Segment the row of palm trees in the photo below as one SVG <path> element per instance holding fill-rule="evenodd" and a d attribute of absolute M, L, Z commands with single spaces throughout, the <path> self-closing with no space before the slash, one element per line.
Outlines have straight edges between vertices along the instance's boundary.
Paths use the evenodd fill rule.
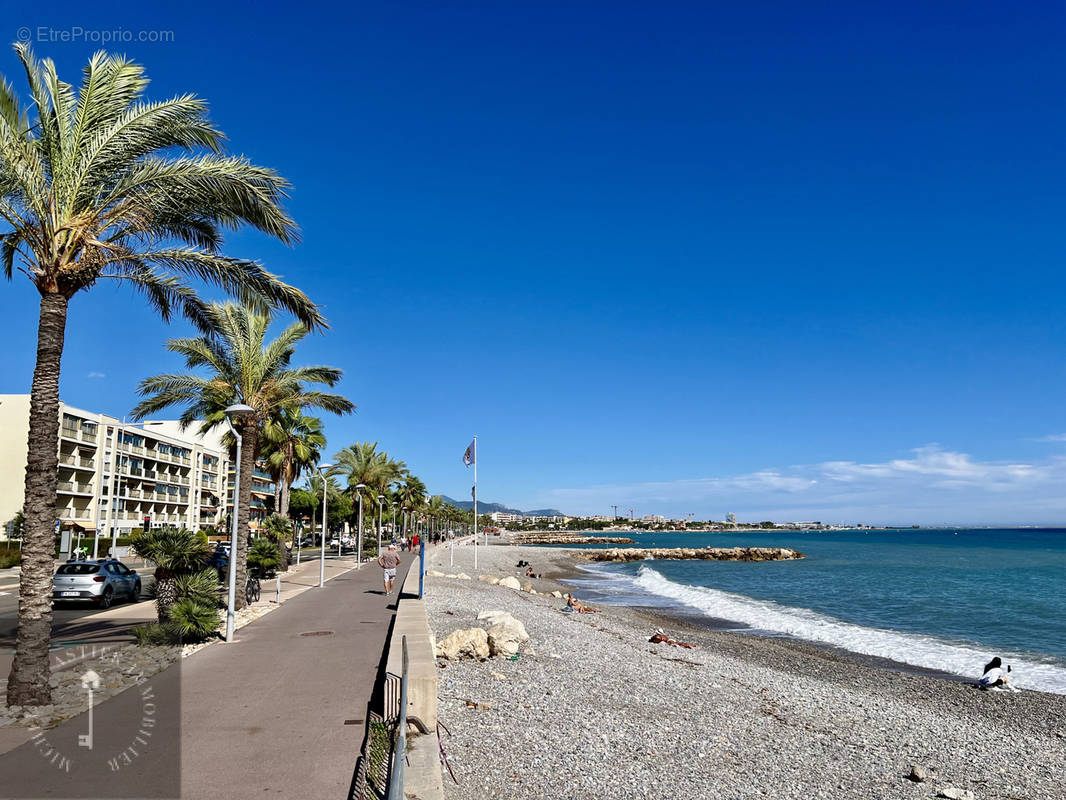
<path fill-rule="evenodd" d="M 254 262 L 222 253 L 225 231 L 251 228 L 291 246 L 299 241 L 298 227 L 282 205 L 289 185 L 276 171 L 223 151 L 224 134 L 207 118 L 207 102 L 190 94 L 150 103 L 143 98 L 148 81 L 143 68 L 123 57 L 100 52 L 90 59 L 77 86 L 62 80 L 51 60 L 38 60 L 24 43 L 14 47 L 27 83 L 26 99 L 0 76 L 0 267 L 10 281 L 18 274 L 29 280 L 39 298 L 36 357 L 31 389 L 17 644 L 6 691 L 9 705 L 49 704 L 49 651 L 52 623 L 51 597 L 58 459 L 60 368 L 71 300 L 106 281 L 129 285 L 166 321 L 181 313 L 201 335 L 169 341 L 168 348 L 183 357 L 190 373 L 151 377 L 139 386 L 143 400 L 135 410 L 139 417 L 181 405 L 183 422 L 209 428 L 223 424 L 226 406 L 242 402 L 254 411 L 240 422 L 243 472 L 250 475 L 261 436 L 284 484 L 314 457 L 304 448 L 316 446 L 302 431 L 301 412 L 309 407 L 346 414 L 355 407 L 344 397 L 312 387 L 333 387 L 342 375 L 339 369 L 321 366 L 295 367 L 290 363 L 298 340 L 327 326 L 320 309 L 305 294 Z M 243 482 L 236 504 L 239 526 L 247 532 L 251 482 Z M 266 342 L 267 327 L 280 311 L 297 319 L 274 341 Z M 238 303 L 210 303 L 200 296 L 203 285 L 223 291 Z M 243 571 L 245 553 L 236 559 Z"/>

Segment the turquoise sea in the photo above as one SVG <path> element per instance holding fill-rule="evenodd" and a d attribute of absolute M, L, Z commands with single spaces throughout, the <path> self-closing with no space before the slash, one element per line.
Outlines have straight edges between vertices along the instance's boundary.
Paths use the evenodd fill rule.
<path fill-rule="evenodd" d="M 1066 530 L 1004 529 L 916 529 L 892 531 L 758 532 L 734 534 L 681 532 L 632 534 L 639 547 L 776 546 L 801 550 L 806 560 L 757 563 L 698 561 L 656 561 L 595 565 L 575 581 L 585 597 L 604 603 L 646 606 L 701 614 L 753 632 L 789 636 L 960 675 L 979 676 L 982 666 L 996 654 L 1012 665 L 1017 686 L 1066 694 Z"/>

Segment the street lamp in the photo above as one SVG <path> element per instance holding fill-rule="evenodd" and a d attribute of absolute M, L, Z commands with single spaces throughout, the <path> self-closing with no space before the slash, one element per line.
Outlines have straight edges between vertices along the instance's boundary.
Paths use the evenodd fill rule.
<path fill-rule="evenodd" d="M 228 596 L 225 640 L 230 644 L 233 640 L 235 624 L 236 580 L 238 541 L 239 535 L 238 511 L 240 499 L 242 436 L 234 423 L 234 419 L 239 423 L 255 414 L 255 410 L 246 404 L 236 403 L 225 409 L 227 427 L 236 440 L 236 454 L 231 537 L 231 545 L 229 557 L 228 584 Z"/>
<path fill-rule="evenodd" d="M 382 536 L 382 512 L 383 502 L 385 497 L 382 493 L 377 496 L 379 511 L 378 515 L 377 538 L 377 551 L 380 558 L 381 554 Z"/>
<path fill-rule="evenodd" d="M 357 542 L 357 563 L 362 564 L 363 542 L 363 498 L 361 490 L 367 487 L 361 483 L 354 487 L 358 494 L 358 519 Z"/>
<path fill-rule="evenodd" d="M 326 548 L 327 514 L 327 505 L 328 487 L 325 472 L 330 469 L 333 465 L 329 464 L 320 464 L 318 470 L 322 481 L 323 497 L 323 508 L 322 537 L 320 553 L 320 573 L 319 588 L 324 587 L 325 552 Z"/>
<path fill-rule="evenodd" d="M 391 522 L 392 534 L 391 538 L 394 542 L 397 538 L 397 511 L 398 501 L 394 501 L 391 503 L 392 507 L 392 520 Z"/>

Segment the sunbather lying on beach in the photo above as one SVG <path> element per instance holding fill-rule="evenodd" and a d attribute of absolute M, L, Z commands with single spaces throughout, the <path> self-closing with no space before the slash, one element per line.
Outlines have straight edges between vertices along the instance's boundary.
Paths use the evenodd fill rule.
<path fill-rule="evenodd" d="M 571 592 L 566 595 L 567 601 L 567 607 L 573 611 L 580 613 L 600 613 L 600 611 L 592 608 L 581 603 L 575 599 Z"/>
<path fill-rule="evenodd" d="M 660 630 L 649 638 L 649 642 L 658 644 L 659 643 L 664 643 L 688 649 L 698 649 L 698 645 L 687 643 L 672 639 L 666 635 Z"/>

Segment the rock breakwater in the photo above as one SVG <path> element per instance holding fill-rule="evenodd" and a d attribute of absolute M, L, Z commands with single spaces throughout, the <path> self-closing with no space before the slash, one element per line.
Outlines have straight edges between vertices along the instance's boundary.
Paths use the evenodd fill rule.
<path fill-rule="evenodd" d="M 613 548 L 605 550 L 583 551 L 576 554 L 590 561 L 603 562 L 626 562 L 650 559 L 667 560 L 708 560 L 731 561 L 770 561 L 806 558 L 805 554 L 796 550 L 785 548 L 751 547 L 745 548 L 741 547 L 725 548 L 707 547 L 705 548 Z"/>

